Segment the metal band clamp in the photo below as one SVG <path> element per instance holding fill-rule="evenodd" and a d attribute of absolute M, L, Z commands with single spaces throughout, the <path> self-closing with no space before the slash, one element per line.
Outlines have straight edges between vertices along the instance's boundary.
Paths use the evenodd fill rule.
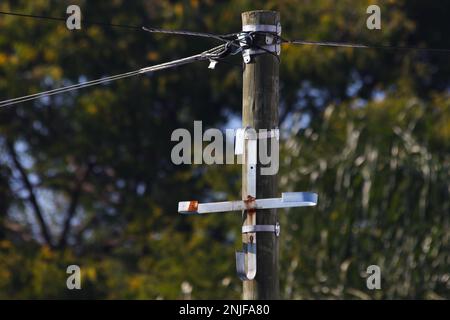
<path fill-rule="evenodd" d="M 235 155 L 242 155 L 244 151 L 244 144 L 245 140 L 268 139 L 274 138 L 278 141 L 280 136 L 279 129 L 260 130 L 258 133 L 253 130 L 247 130 L 248 128 L 241 128 L 237 129 L 235 137 Z"/>
<path fill-rule="evenodd" d="M 265 232 L 271 232 L 275 233 L 277 237 L 280 235 L 280 226 L 278 222 L 277 221 L 276 225 L 246 225 L 242 226 L 242 233 L 246 233 Z"/>
<path fill-rule="evenodd" d="M 270 52 L 275 54 L 280 55 L 281 51 L 281 44 L 278 39 L 281 35 L 281 24 L 279 23 L 276 25 L 265 25 L 267 24 L 255 25 L 252 24 L 248 25 L 244 25 L 242 29 L 242 33 L 238 35 L 238 39 L 239 39 L 242 50 L 243 59 L 246 64 L 251 63 L 251 56 Z M 265 45 L 260 45 L 259 48 L 253 48 L 253 38 L 248 34 L 252 32 L 260 32 L 267 33 L 265 40 Z M 273 36 L 276 35 L 277 37 Z"/>

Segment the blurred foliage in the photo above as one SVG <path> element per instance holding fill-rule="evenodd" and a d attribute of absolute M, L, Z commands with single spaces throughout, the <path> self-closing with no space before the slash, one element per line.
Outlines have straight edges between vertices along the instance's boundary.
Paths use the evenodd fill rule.
<path fill-rule="evenodd" d="M 320 204 L 310 213 L 302 210 L 288 215 L 291 231 L 287 233 L 283 242 L 284 250 L 283 269 L 289 271 L 286 277 L 286 296 L 292 298 L 312 297 L 379 298 L 426 298 L 449 297 L 450 207 L 446 198 L 449 192 L 450 168 L 449 156 L 450 139 L 442 137 L 449 134 L 450 100 L 432 99 L 429 103 L 414 97 L 393 96 L 379 102 L 371 102 L 363 108 L 354 108 L 350 105 L 328 106 L 321 126 L 308 128 L 293 135 L 286 143 L 283 154 L 284 167 L 290 169 L 282 175 L 282 186 L 289 189 L 293 184 L 298 189 L 312 189 L 320 194 Z M 380 265 L 382 272 L 382 290 L 370 294 L 361 279 L 370 263 Z"/>
<path fill-rule="evenodd" d="M 171 134 L 175 128 L 192 128 L 194 120 L 202 120 L 204 128 L 224 126 L 231 117 L 241 115 L 241 69 L 231 64 L 219 64 L 214 72 L 199 63 L 0 110 L 0 298 L 125 298 L 129 299 L 240 298 L 241 283 L 235 275 L 234 250 L 240 246 L 240 216 L 231 214 L 188 218 L 177 215 L 177 201 L 185 199 L 235 199 L 240 193 L 240 166 L 175 166 L 170 162 Z M 449 182 L 450 152 L 449 55 L 411 50 L 369 50 L 307 46 L 284 46 L 282 52 L 280 118 L 284 136 L 281 157 L 280 190 L 313 190 L 319 193 L 318 208 L 298 209 L 280 215 L 282 226 L 280 273 L 282 298 L 450 298 L 450 211 Z M 227 33 L 241 29 L 240 12 L 261 8 L 281 11 L 284 38 L 372 43 L 376 45 L 388 45 L 450 48 L 447 15 L 450 5 L 441 1 L 338 1 L 326 0 L 214 2 L 210 0 L 170 1 L 73 1 L 1 1 L 0 10 L 63 17 L 69 4 L 80 4 L 86 21 Z M 97 25 L 83 25 L 83 30 L 68 32 L 65 23 L 0 15 L 0 94 L 2 100 L 106 75 L 117 74 L 196 53 L 213 46 L 210 40 L 161 35 Z M 378 3 L 382 10 L 382 31 L 369 31 L 365 26 L 367 5 Z M 374 263 L 382 267 L 382 290 L 370 291 L 365 286 L 366 267 Z M 79 264 L 83 275 L 81 292 L 66 290 L 66 266 Z M 181 292 L 182 283 L 192 285 L 192 293 Z M 229 62 L 239 64 L 239 56 Z"/>

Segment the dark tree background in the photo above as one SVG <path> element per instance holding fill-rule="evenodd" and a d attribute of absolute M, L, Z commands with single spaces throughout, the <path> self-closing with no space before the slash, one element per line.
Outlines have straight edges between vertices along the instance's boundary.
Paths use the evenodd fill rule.
<path fill-rule="evenodd" d="M 234 199 L 240 195 L 240 168 L 236 166 L 174 166 L 170 160 L 172 131 L 177 128 L 192 129 L 194 120 L 203 120 L 203 127 L 225 127 L 230 120 L 241 117 L 241 59 L 237 57 L 211 71 L 204 62 L 0 109 L 0 298 L 187 298 L 240 298 L 241 283 L 235 275 L 234 250 L 240 246 L 240 214 L 182 217 L 177 212 L 177 201 L 195 198 L 213 200 Z M 280 126 L 283 131 L 280 179 L 280 190 L 313 190 L 319 193 L 319 205 L 313 209 L 295 209 L 281 215 L 282 223 L 280 274 L 283 299 L 311 298 L 450 298 L 450 145 L 450 54 L 425 51 L 330 48 L 306 46 L 282 46 Z M 60 1 L 40 0 L 32 1 L 1 1 L 0 10 L 63 18 L 69 3 L 81 6 L 84 21 L 226 33 L 237 32 L 241 27 L 240 13 L 255 8 L 281 11 L 284 38 L 355 42 L 383 45 L 450 48 L 449 25 L 450 4 L 440 1 L 306 1 L 233 1 L 216 3 L 212 1 Z M 68 31 L 64 22 L 0 15 L 0 99 L 4 100 L 81 81 L 124 72 L 194 54 L 214 46 L 214 41 L 176 36 L 154 35 L 137 30 L 85 24 L 80 31 Z M 66 268 L 71 263 L 82 267 L 82 291 L 66 290 Z M 382 290 L 370 291 L 365 287 L 366 268 L 373 263 L 382 268 Z M 377 3 L 382 9 L 382 30 L 366 29 L 366 7 Z"/>

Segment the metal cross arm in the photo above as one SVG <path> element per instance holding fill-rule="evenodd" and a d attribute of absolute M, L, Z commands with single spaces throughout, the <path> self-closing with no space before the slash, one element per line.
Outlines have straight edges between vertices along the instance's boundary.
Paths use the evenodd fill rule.
<path fill-rule="evenodd" d="M 256 216 L 260 210 L 312 206 L 316 206 L 318 199 L 318 194 L 310 192 L 283 192 L 281 198 L 256 198 L 256 187 L 257 169 L 258 163 L 257 158 L 258 140 L 263 139 L 274 139 L 279 140 L 279 130 L 275 128 L 268 130 L 261 130 L 257 133 L 253 128 L 249 127 L 238 129 L 236 133 L 235 154 L 242 156 L 246 177 L 246 184 L 242 200 L 234 201 L 203 203 L 196 201 L 187 201 L 179 202 L 178 206 L 178 210 L 181 214 L 190 215 L 199 215 L 209 213 L 213 213 L 237 211 L 247 215 L 248 220 L 242 225 L 243 243 L 243 251 L 236 251 L 236 265 L 237 273 L 241 280 L 254 280 L 257 270 L 257 233 L 264 232 L 274 233 L 277 238 L 280 233 L 280 226 L 278 222 L 271 224 L 258 224 Z"/>
<path fill-rule="evenodd" d="M 297 207 L 314 206 L 317 204 L 318 196 L 316 193 L 306 192 L 287 192 L 282 194 L 282 198 L 253 199 L 234 201 L 203 203 L 198 203 L 198 201 L 187 201 L 179 202 L 178 209 L 179 213 L 189 215 L 224 212 L 239 211 L 253 209 L 273 209 Z"/>

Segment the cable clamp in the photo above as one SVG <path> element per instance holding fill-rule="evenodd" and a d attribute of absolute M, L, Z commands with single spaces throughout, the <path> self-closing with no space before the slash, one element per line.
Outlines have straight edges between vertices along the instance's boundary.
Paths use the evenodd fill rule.
<path fill-rule="evenodd" d="M 265 232 L 273 232 L 278 237 L 280 234 L 280 226 L 278 222 L 274 225 L 246 225 L 242 226 L 242 233 L 246 233 Z"/>
<path fill-rule="evenodd" d="M 258 25 L 253 24 L 243 25 L 242 31 L 245 32 L 264 32 L 276 34 L 281 37 L 281 31 L 282 31 L 280 22 L 276 25 L 275 25 L 257 24 Z"/>
<path fill-rule="evenodd" d="M 280 40 L 281 32 L 281 24 L 279 23 L 276 25 L 267 25 L 263 24 L 259 25 L 244 25 L 242 29 L 242 33 L 239 34 L 238 37 L 239 42 L 242 48 L 242 52 L 244 63 L 248 64 L 252 61 L 252 56 L 267 53 L 273 53 L 279 56 L 281 52 L 281 44 Z M 259 32 L 266 33 L 264 45 L 254 46 L 253 43 L 254 38 L 251 34 L 255 32 Z"/>

